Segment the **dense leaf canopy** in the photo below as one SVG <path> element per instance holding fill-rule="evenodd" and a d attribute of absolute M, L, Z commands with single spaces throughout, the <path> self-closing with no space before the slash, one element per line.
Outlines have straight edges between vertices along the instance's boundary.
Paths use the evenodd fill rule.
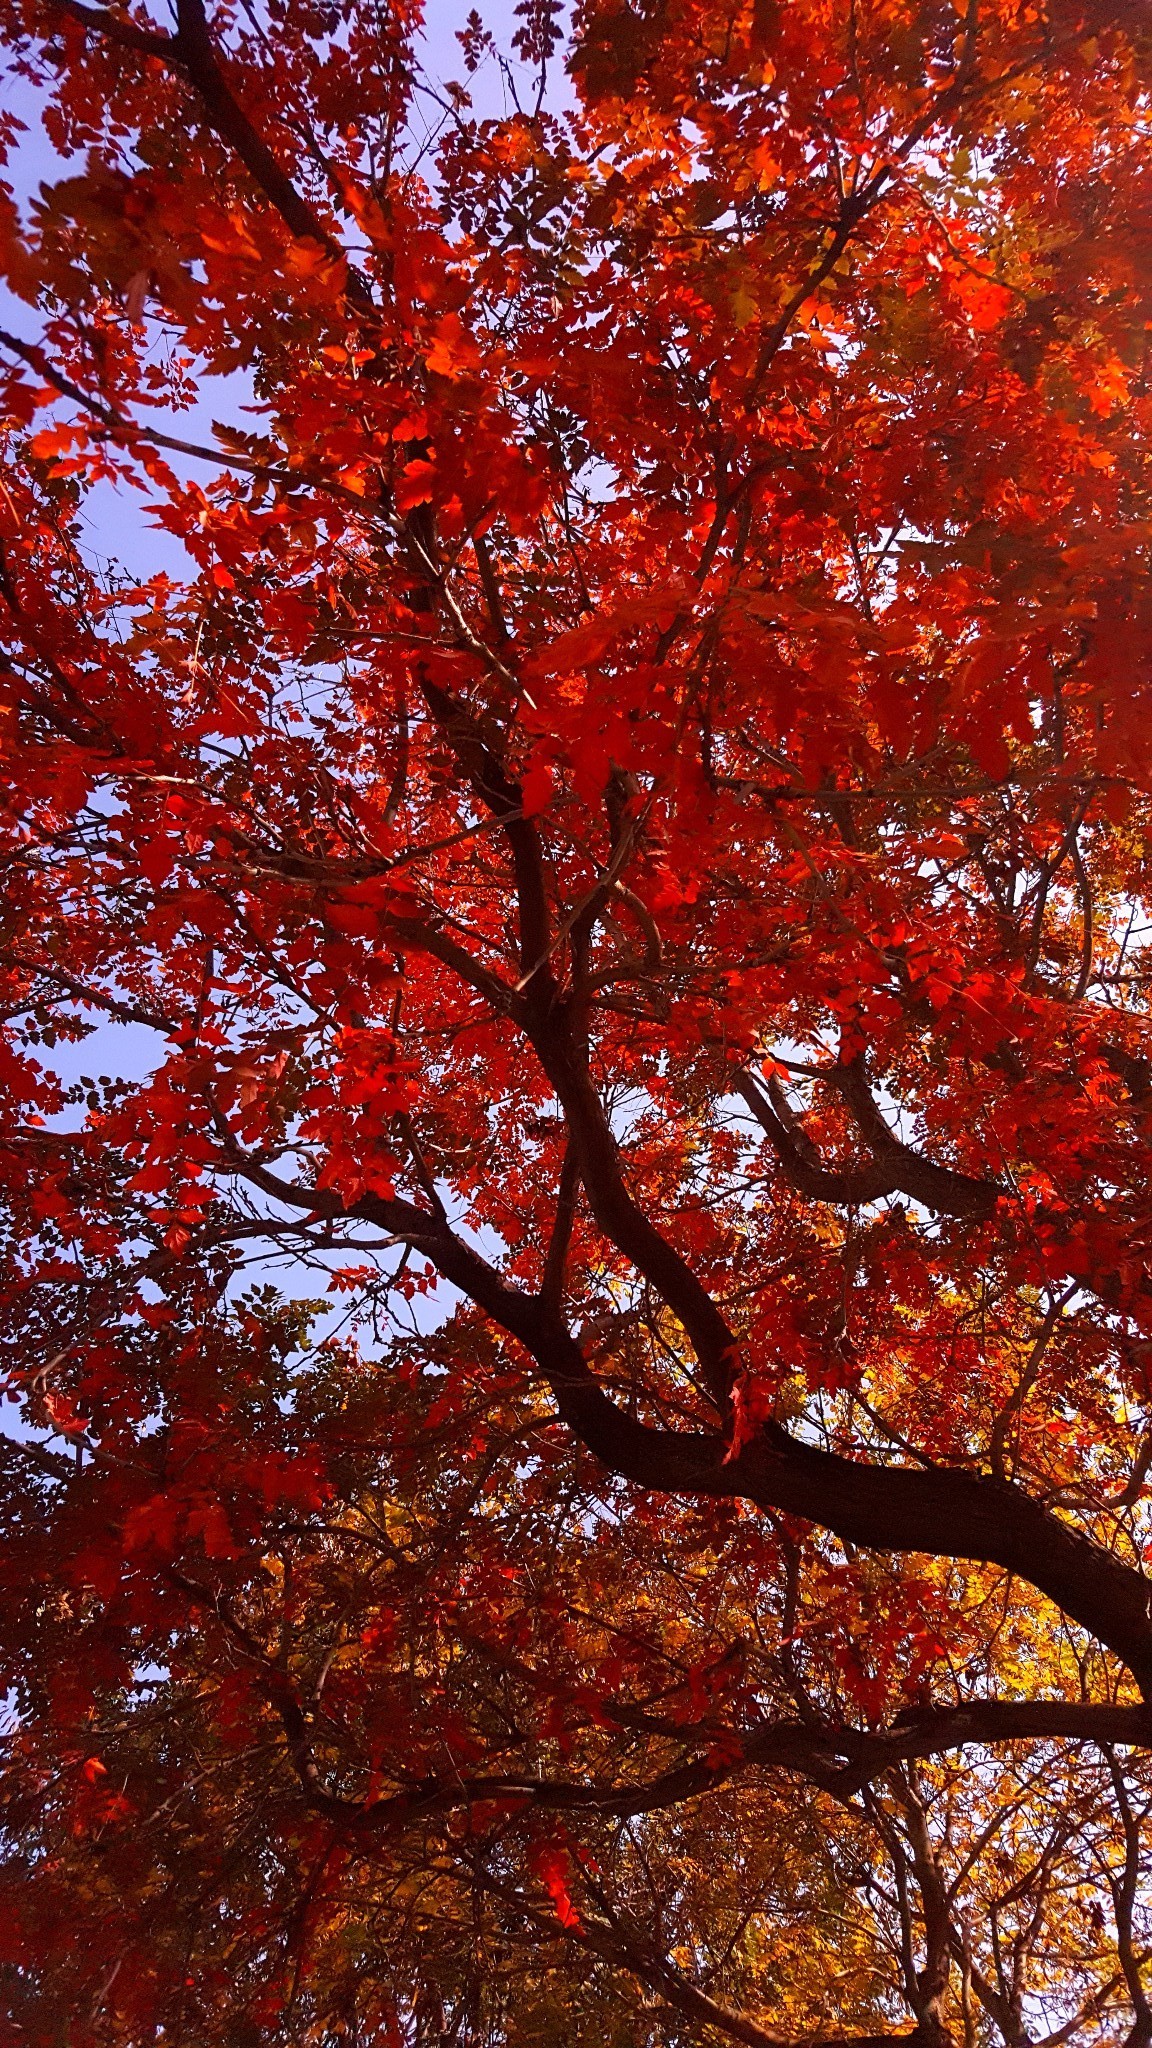
<path fill-rule="evenodd" d="M 1149 1906 L 1152 1077 L 1148 895 L 1152 837 L 1152 18 L 1131 0 L 586 0 L 569 23 L 543 0 L 429 45 L 412 0 L 3 1 L 10 98 L 50 150 L 0 116 L 4 483 L 0 489 L 3 1327 L 11 1418 L 0 1444 L 0 1663 L 9 1698 L 0 1983 L 13 2048 L 425 2044 L 531 2048 L 1152 2043 Z"/>

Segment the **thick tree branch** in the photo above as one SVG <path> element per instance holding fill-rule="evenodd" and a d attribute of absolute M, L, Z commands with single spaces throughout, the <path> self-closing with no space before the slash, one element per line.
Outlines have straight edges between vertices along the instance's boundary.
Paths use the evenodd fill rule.
<path fill-rule="evenodd" d="M 519 1291 L 441 1219 L 405 1201 L 366 1195 L 348 1208 L 334 1190 L 295 1188 L 232 1149 L 226 1167 L 280 1199 L 318 1214 L 356 1216 L 409 1241 L 434 1262 L 438 1271 L 532 1354 L 553 1394 L 559 1416 L 609 1469 L 652 1491 L 747 1499 L 762 1507 L 794 1514 L 866 1549 L 914 1552 L 995 1564 L 1027 1581 L 1127 1664 L 1143 1688 L 1152 1692 L 1152 1588 L 1144 1576 L 1067 1524 L 1008 1480 L 937 1466 L 920 1469 L 868 1465 L 800 1441 L 778 1424 L 767 1425 L 734 1456 L 723 1434 L 664 1430 L 623 1411 L 604 1393 L 554 1302 Z"/>
<path fill-rule="evenodd" d="M 827 1068 L 824 1075 L 848 1104 L 872 1156 L 868 1163 L 846 1168 L 828 1167 L 805 1134 L 799 1119 L 792 1114 L 781 1089 L 770 1081 L 764 1086 L 746 1070 L 737 1071 L 732 1083 L 772 1145 L 790 1182 L 801 1192 L 820 1201 L 857 1205 L 902 1192 L 935 1212 L 982 1220 L 992 1214 L 1002 1191 L 998 1185 L 934 1163 L 895 1137 L 883 1118 L 871 1094 L 860 1060 Z"/>
<path fill-rule="evenodd" d="M 882 1116 L 869 1087 L 862 1057 L 829 1068 L 828 1077 L 850 1108 L 877 1163 L 890 1168 L 900 1188 L 913 1199 L 938 1212 L 979 1219 L 991 1216 L 1003 1191 L 999 1185 L 929 1161 L 895 1137 Z"/>
<path fill-rule="evenodd" d="M 734 1075 L 733 1085 L 775 1150 L 789 1181 L 803 1194 L 820 1201 L 856 1205 L 878 1200 L 897 1191 L 898 1181 L 893 1173 L 873 1163 L 854 1168 L 831 1168 L 825 1165 L 802 1131 L 798 1119 L 786 1118 L 782 1101 L 772 1099 L 773 1091 L 763 1089 L 753 1075 L 742 1069 Z"/>

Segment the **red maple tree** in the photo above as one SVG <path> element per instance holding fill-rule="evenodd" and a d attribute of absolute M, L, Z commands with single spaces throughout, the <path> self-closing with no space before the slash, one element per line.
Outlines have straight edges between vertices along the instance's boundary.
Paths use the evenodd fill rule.
<path fill-rule="evenodd" d="M 586 0 L 568 30 L 549 0 L 521 0 L 508 53 L 469 16 L 457 82 L 430 75 L 409 0 L 143 6 L 4 0 L 9 67 L 62 163 L 33 197 L 5 190 L 0 654 L 4 693 L 3 1332 L 23 1421 L 3 1442 L 6 1899 L 0 1954 L 12 2043 L 617 2043 L 1152 2042 L 1146 1843 L 1149 1771 L 1152 1043 L 1149 1038 L 1152 38 L 1145 9 L 1113 0 Z M 183 570 L 117 567 L 92 547 L 113 493 L 136 498 Z M 472 104 L 486 70 L 508 93 L 499 117 Z"/>

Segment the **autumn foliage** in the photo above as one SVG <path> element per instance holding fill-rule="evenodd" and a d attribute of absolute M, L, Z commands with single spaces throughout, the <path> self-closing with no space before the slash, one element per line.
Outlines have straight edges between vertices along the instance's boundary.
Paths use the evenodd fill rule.
<path fill-rule="evenodd" d="M 2 1 L 6 58 L 0 595 L 3 894 L 0 1310 L 9 1398 L 0 1455 L 4 1824 L 0 2038 L 3 2048 L 761 2047 L 914 2041 L 926 2048 L 1149 2048 L 1152 1593 L 1152 964 L 1152 17 L 1136 0 L 589 0 L 568 21 L 543 0 L 428 43 L 413 0 Z"/>

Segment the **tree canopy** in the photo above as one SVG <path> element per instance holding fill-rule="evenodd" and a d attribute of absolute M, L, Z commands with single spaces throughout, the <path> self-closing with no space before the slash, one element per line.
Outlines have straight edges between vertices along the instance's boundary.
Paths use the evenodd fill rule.
<path fill-rule="evenodd" d="M 4 1814 L 0 1978 L 13 2048 L 432 2048 L 796 2048 L 1149 2046 L 1152 1462 L 1152 926 L 1152 17 L 1134 0 L 633 0 L 523 0 L 504 27 L 469 15 L 449 67 L 411 0 L 7 0 L 0 523 L 3 1323 L 10 1421 L 0 1443 Z M 31 182 L 20 112 L 53 154 Z"/>

